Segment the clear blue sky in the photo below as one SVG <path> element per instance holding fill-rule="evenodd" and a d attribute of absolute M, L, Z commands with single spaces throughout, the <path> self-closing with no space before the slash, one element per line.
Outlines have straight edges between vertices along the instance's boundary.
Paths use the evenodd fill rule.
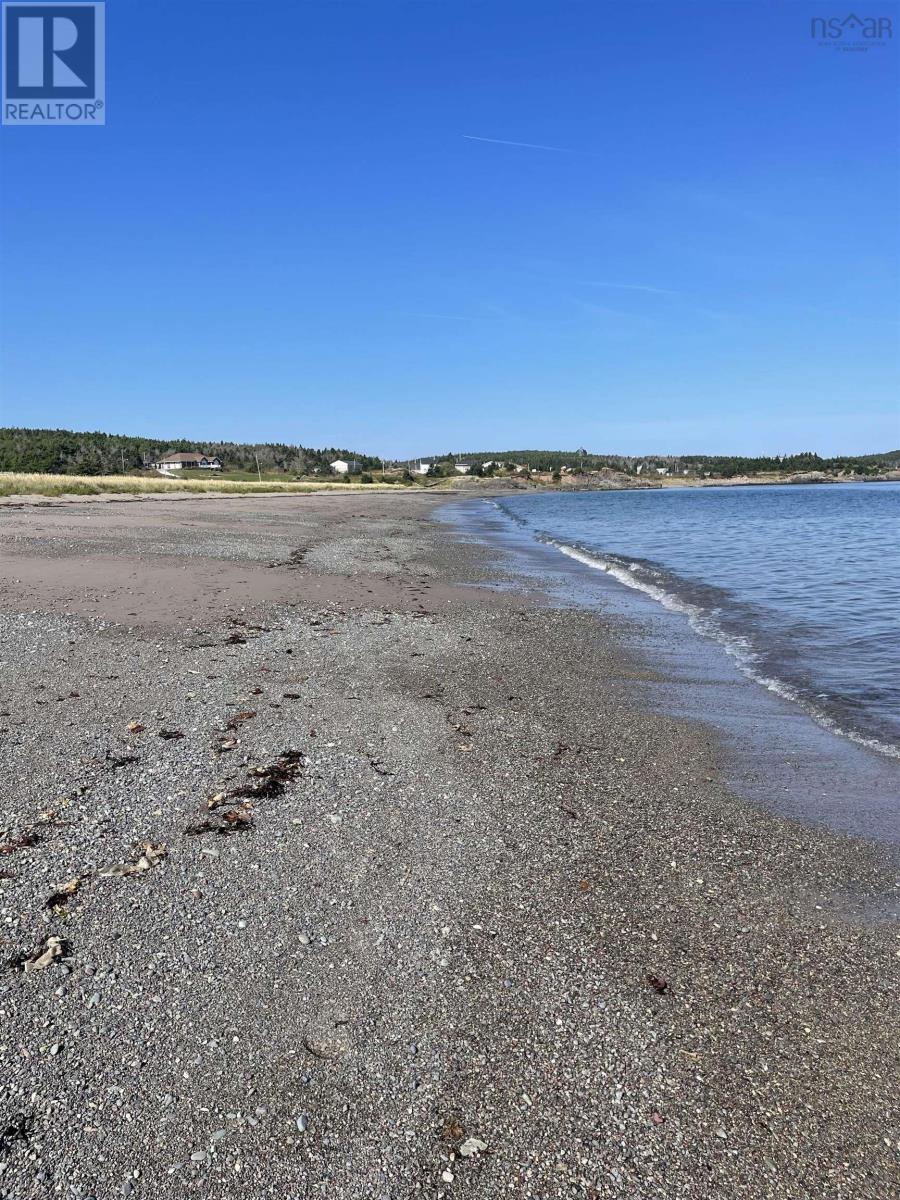
<path fill-rule="evenodd" d="M 599 452 L 866 452 L 900 444 L 898 111 L 900 8 L 883 0 L 873 7 L 894 17 L 895 41 L 862 54 L 821 49 L 808 35 L 811 15 L 847 15 L 844 8 L 818 3 L 578 3 L 562 0 L 323 3 L 298 0 L 112 0 L 107 4 L 108 80 L 106 128 L 3 128 L 3 291 L 1 423 L 199 438 L 296 441 L 401 456 L 438 450 L 587 446 Z"/>

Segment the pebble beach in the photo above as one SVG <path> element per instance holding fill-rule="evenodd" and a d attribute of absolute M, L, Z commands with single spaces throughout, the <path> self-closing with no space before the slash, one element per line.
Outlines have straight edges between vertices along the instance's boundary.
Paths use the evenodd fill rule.
<path fill-rule="evenodd" d="M 900 1195 L 899 927 L 882 913 L 898 888 L 896 848 L 785 819 L 731 791 L 715 734 L 703 724 L 646 710 L 637 693 L 648 666 L 629 652 L 612 615 L 553 605 L 534 583 L 517 587 L 496 555 L 432 519 L 440 497 L 399 493 L 10 503 L 0 509 L 0 1191 L 2 1200 L 196 1196 L 406 1200 L 410 1197 L 875 1200 Z"/>

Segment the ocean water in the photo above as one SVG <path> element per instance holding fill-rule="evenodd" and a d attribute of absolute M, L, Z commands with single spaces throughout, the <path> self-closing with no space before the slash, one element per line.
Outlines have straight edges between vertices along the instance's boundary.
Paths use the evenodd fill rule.
<path fill-rule="evenodd" d="M 900 759 L 900 484 L 880 484 L 670 489 L 516 495 L 496 500 L 498 507 L 532 537 L 682 614 L 695 630 L 721 644 L 747 676 L 800 706 L 823 725 L 882 754 Z"/>

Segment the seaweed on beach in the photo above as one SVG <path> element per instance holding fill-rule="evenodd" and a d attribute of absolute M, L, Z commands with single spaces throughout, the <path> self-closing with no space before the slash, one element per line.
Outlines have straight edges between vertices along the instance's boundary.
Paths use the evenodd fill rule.
<path fill-rule="evenodd" d="M 288 784 L 294 781 L 302 768 L 306 765 L 306 757 L 301 751 L 289 750 L 282 753 L 276 762 L 267 766 L 251 768 L 247 775 L 252 781 L 230 791 L 232 797 L 260 798 L 274 798 L 283 794 Z"/>
<path fill-rule="evenodd" d="M 120 756 L 114 756 L 107 749 L 104 761 L 107 766 L 114 770 L 139 762 L 139 756 L 131 754 Z"/>
<path fill-rule="evenodd" d="M 60 915 L 66 914 L 68 904 L 79 888 L 82 882 L 82 877 L 73 877 L 51 894 L 45 902 L 45 907 Z"/>
<path fill-rule="evenodd" d="M 248 805 L 242 805 L 226 810 L 220 813 L 216 812 L 186 828 L 184 832 L 186 836 L 198 836 L 209 833 L 227 836 L 242 831 L 247 831 L 253 827 L 253 815 Z"/>
<path fill-rule="evenodd" d="M 8 855 L 18 850 L 29 848 L 37 845 L 40 841 L 39 835 L 33 831 L 26 831 L 25 833 L 11 838 L 6 843 L 0 843 L 0 855 Z"/>
<path fill-rule="evenodd" d="M 237 730 L 240 724 L 256 717 L 258 713 L 249 710 L 236 713 L 226 722 L 225 729 L 233 731 Z"/>
<path fill-rule="evenodd" d="M 256 782 L 245 784 L 233 790 L 230 795 L 240 798 L 269 799 L 278 797 L 284 793 L 288 777 L 277 774 L 266 775 Z"/>
<path fill-rule="evenodd" d="M 27 1144 L 33 1132 L 35 1119 L 32 1115 L 20 1112 L 16 1114 L 0 1128 L 0 1159 L 17 1143 Z"/>
<path fill-rule="evenodd" d="M 50 935 L 43 943 L 30 951 L 20 951 L 6 960 L 6 966 L 15 971 L 27 974 L 45 969 L 61 958 L 68 957 L 71 953 L 71 945 L 67 940 L 55 935 Z"/>
<path fill-rule="evenodd" d="M 125 862 L 111 865 L 101 869 L 98 873 L 100 877 L 125 877 L 143 873 L 158 865 L 167 856 L 167 848 L 163 845 L 144 842 L 134 844 L 131 860 Z"/>
<path fill-rule="evenodd" d="M 297 548 L 290 553 L 287 559 L 273 561 L 267 565 L 271 568 L 292 569 L 301 568 L 304 564 L 304 560 L 306 552 L 306 548 Z"/>
<path fill-rule="evenodd" d="M 266 766 L 252 767 L 248 773 L 248 782 L 236 788 L 216 793 L 206 801 L 207 812 L 202 818 L 186 828 L 184 832 L 186 836 L 198 836 L 211 833 L 225 836 L 252 829 L 254 825 L 251 801 L 275 798 L 282 795 L 289 784 L 295 780 L 300 771 L 306 764 L 306 756 L 298 750 L 287 750 L 282 753 L 275 762 Z M 244 802 L 236 804 L 239 799 Z"/>
<path fill-rule="evenodd" d="M 270 627 L 260 624 L 249 622 L 243 618 L 231 617 L 227 623 L 232 627 L 232 631 L 226 638 L 224 644 L 245 644 L 248 640 L 243 631 L 248 632 L 263 633 L 270 632 Z"/>

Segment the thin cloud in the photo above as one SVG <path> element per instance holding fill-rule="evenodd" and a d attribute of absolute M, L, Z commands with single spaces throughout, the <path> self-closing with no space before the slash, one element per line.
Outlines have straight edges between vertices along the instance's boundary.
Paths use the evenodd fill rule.
<path fill-rule="evenodd" d="M 582 281 L 582 286 L 588 286 L 624 290 L 645 292 L 647 293 L 665 295 L 678 295 L 679 293 L 671 289 L 660 288 L 655 286 L 635 284 L 608 282 L 602 281 Z"/>
<path fill-rule="evenodd" d="M 570 149 L 538 144 L 526 143 L 473 135 L 460 135 L 467 140 L 473 140 L 485 143 L 494 144 L 568 154 L 579 153 Z"/>
<path fill-rule="evenodd" d="M 468 315 L 462 315 L 425 311 L 403 310 L 396 310 L 396 315 L 400 316 L 438 320 L 460 321 L 465 322 L 474 320 L 478 318 Z"/>
<path fill-rule="evenodd" d="M 639 314 L 608 307 L 587 301 L 579 300 L 577 304 L 585 314 L 606 319 L 610 323 L 608 327 L 613 331 L 620 333 L 638 328 L 645 329 L 649 326 L 655 326 L 658 322 L 653 318 L 644 314 Z"/>

